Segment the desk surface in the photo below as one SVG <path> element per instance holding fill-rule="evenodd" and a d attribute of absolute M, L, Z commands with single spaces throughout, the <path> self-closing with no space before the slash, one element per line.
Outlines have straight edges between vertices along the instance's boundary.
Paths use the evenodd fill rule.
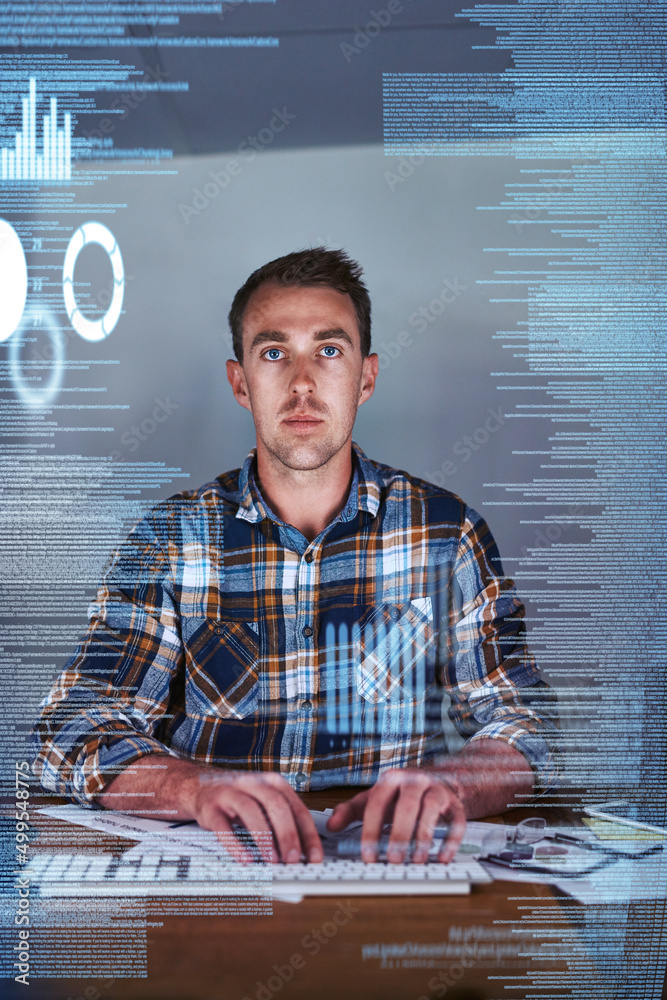
<path fill-rule="evenodd" d="M 451 1000 L 480 1000 L 502 996 L 522 997 L 524 988 L 504 988 L 543 968 L 524 953 L 549 947 L 555 921 L 569 926 L 578 906 L 546 885 L 497 882 L 472 888 L 471 895 L 436 897 L 308 897 L 298 904 L 274 901 L 272 916 L 188 915 L 187 900 L 171 901 L 172 915 L 165 915 L 160 899 L 145 903 L 147 924 L 147 974 L 145 978 L 105 980 L 104 973 L 83 979 L 31 980 L 31 996 L 67 1000 L 114 1000 L 118 997 L 200 1000 L 272 1000 L 276 998 L 383 998 L 401 1000 L 432 1000 L 446 995 Z M 121 850 L 128 843 L 52 820 L 41 829 L 38 844 L 42 850 Z M 64 965 L 72 949 L 93 948 L 98 928 L 65 929 L 62 925 L 55 934 Z M 310 808 L 324 809 L 346 797 L 347 789 L 304 795 Z M 536 809 L 519 809 L 504 817 L 509 824 L 540 811 Z M 549 820 L 569 820 L 560 810 L 548 809 Z M 558 961 L 548 961 L 548 970 L 558 970 Z M 44 823 L 35 812 L 36 826 Z"/>

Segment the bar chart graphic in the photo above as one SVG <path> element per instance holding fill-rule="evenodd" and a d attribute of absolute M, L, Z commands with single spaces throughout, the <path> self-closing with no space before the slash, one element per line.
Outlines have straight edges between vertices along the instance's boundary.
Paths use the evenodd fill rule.
<path fill-rule="evenodd" d="M 29 77 L 29 93 L 22 98 L 22 129 L 16 132 L 14 148 L 4 147 L 0 150 L 0 179 L 19 181 L 46 181 L 69 180 L 71 176 L 71 142 L 72 136 L 71 113 L 66 111 L 62 117 L 62 127 L 58 127 L 57 97 L 51 97 L 49 113 L 42 115 L 41 138 L 37 137 L 37 109 L 38 97 L 35 77 Z"/>

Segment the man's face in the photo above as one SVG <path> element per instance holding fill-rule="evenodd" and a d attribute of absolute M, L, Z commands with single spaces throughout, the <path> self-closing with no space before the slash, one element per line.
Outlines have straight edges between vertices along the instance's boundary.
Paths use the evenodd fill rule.
<path fill-rule="evenodd" d="M 286 287 L 266 282 L 252 295 L 245 312 L 243 324 L 243 363 L 227 361 L 227 373 L 237 401 L 252 412 L 257 435 L 258 457 L 295 470 L 319 469 L 349 445 L 358 406 L 372 395 L 378 368 L 377 354 L 362 358 L 359 332 L 353 304 L 348 296 L 326 286 Z"/>

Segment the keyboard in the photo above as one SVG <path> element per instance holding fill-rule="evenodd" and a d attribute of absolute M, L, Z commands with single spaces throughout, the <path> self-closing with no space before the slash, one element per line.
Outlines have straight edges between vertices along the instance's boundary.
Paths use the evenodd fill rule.
<path fill-rule="evenodd" d="M 326 859 L 320 864 L 244 864 L 210 855 L 172 853 L 148 853 L 130 860 L 110 854 L 85 855 L 40 853 L 33 857 L 26 872 L 42 897 L 130 896 L 263 896 L 270 899 L 274 891 L 280 895 L 416 895 L 467 894 L 472 883 L 486 883 L 493 880 L 481 865 L 470 857 L 448 863 L 411 864 L 365 863 L 357 860 Z"/>

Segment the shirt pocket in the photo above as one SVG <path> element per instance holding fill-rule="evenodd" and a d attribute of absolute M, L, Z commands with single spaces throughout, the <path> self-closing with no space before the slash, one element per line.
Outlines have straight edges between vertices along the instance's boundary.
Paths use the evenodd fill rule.
<path fill-rule="evenodd" d="M 435 653 L 437 638 L 434 630 L 430 598 L 416 598 L 412 601 L 399 604 L 386 603 L 367 609 L 352 630 L 357 692 L 365 701 L 375 704 L 386 702 L 420 702 L 435 678 Z"/>
<path fill-rule="evenodd" d="M 226 621 L 197 618 L 187 618 L 181 623 L 186 659 L 186 678 L 185 701 L 187 715 L 201 717 L 213 716 L 230 719 L 243 719 L 257 711 L 259 696 L 259 638 L 257 622 Z"/>

